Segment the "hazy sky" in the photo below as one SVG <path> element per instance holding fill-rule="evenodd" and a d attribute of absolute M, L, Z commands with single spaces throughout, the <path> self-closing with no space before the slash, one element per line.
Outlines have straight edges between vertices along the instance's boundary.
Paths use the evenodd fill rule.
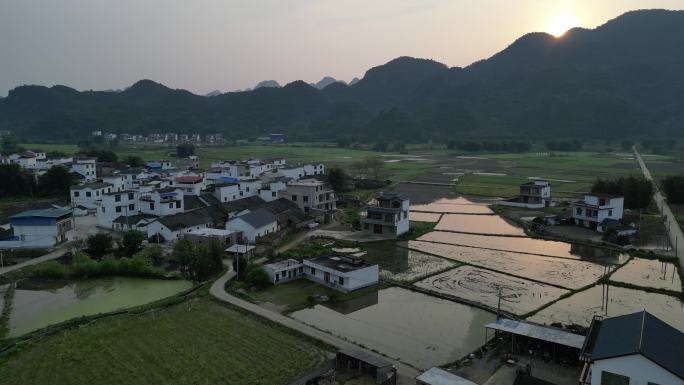
<path fill-rule="evenodd" d="M 315 81 L 326 75 L 345 80 L 362 76 L 367 69 L 403 55 L 433 59 L 451 66 L 464 66 L 498 52 L 524 33 L 535 31 L 555 31 L 570 23 L 590 29 L 629 10 L 649 8 L 684 9 L 684 0 L 329 0 L 0 0 L 0 95 L 5 95 L 8 90 L 22 84 L 64 84 L 79 89 L 123 89 L 137 80 L 147 78 L 178 88 L 204 93 L 217 89 L 225 91 L 251 87 L 261 80 L 274 79 L 283 84 L 299 79 Z"/>

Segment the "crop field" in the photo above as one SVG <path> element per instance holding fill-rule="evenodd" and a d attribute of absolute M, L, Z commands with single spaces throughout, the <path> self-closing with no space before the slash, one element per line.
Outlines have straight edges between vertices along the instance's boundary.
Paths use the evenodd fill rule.
<path fill-rule="evenodd" d="M 675 263 L 667 262 L 656 260 L 638 258 L 634 258 L 610 276 L 611 281 L 625 283 L 647 288 L 662 289 L 677 292 L 682 292 L 682 284 Z"/>
<path fill-rule="evenodd" d="M 62 332 L 25 345 L 19 352 L 0 358 L 0 384 L 151 384 L 209 384 L 216 383 L 237 384 L 285 384 L 322 363 L 326 354 L 322 348 L 285 331 L 265 323 L 253 316 L 244 314 L 206 299 L 195 299 L 164 309 L 135 316 L 117 316 L 101 320 L 81 328 Z"/>

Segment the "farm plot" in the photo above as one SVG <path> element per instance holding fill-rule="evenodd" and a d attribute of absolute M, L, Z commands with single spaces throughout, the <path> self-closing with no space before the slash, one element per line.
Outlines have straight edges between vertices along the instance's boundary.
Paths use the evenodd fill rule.
<path fill-rule="evenodd" d="M 411 205 L 411 211 L 422 212 L 440 213 L 467 214 L 485 214 L 492 215 L 493 211 L 488 206 L 476 204 L 442 203 L 431 203 L 427 204 Z"/>
<path fill-rule="evenodd" d="M 502 310 L 521 315 L 535 310 L 548 303 L 557 299 L 569 291 L 558 288 L 470 266 L 463 266 L 423 280 L 413 284 L 417 287 L 445 295 L 479 303 L 495 309 L 498 303 L 499 293 L 501 293 L 501 306 Z"/>
<path fill-rule="evenodd" d="M 185 302 L 171 307 L 133 316 L 117 316 L 101 320 L 80 328 L 69 330 L 29 343 L 18 352 L 0 359 L 0 384 L 213 384 L 220 383 L 243 384 L 285 384 L 321 364 L 328 353 L 318 346 L 287 331 L 263 322 L 255 316 L 244 314 L 206 299 Z"/>
<path fill-rule="evenodd" d="M 481 234 L 504 235 L 509 235 L 524 236 L 525 232 L 520 228 L 511 224 L 499 216 L 491 215 L 477 215 L 449 214 L 444 214 L 434 230 L 439 230 L 466 233 Z"/>
<path fill-rule="evenodd" d="M 408 250 L 405 265 L 401 266 L 381 267 L 380 275 L 382 279 L 397 281 L 411 281 L 426 277 L 435 273 L 449 269 L 459 265 L 450 261 L 413 250 Z"/>
<path fill-rule="evenodd" d="M 604 266 L 589 262 L 502 251 L 418 241 L 409 241 L 409 248 L 464 263 L 496 271 L 526 278 L 570 289 L 578 289 L 596 282 L 604 275 Z"/>
<path fill-rule="evenodd" d="M 611 281 L 620 282 L 648 288 L 663 289 L 672 291 L 681 292 L 682 290 L 681 280 L 676 267 L 673 263 L 639 258 L 634 258 L 624 266 L 618 270 L 610 277 Z"/>
<path fill-rule="evenodd" d="M 612 317 L 646 310 L 666 322 L 684 331 L 684 303 L 676 297 L 660 294 L 613 286 L 609 287 L 608 291 L 607 312 L 602 305 L 605 297 L 604 285 L 597 285 L 555 303 L 529 318 L 529 320 L 545 324 L 560 323 L 567 325 L 574 325 L 589 326 L 594 315 L 598 315 Z"/>
<path fill-rule="evenodd" d="M 440 221 L 442 214 L 436 213 L 421 212 L 409 211 L 409 219 L 410 221 L 435 223 Z"/>

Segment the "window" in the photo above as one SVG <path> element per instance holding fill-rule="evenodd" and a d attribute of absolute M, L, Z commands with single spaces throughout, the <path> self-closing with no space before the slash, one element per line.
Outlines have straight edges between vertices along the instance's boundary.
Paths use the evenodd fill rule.
<path fill-rule="evenodd" d="M 343 277 L 339 277 L 338 281 L 340 285 L 344 285 L 344 279 Z"/>
<path fill-rule="evenodd" d="M 278 282 L 279 280 L 279 273 L 276 273 L 275 276 L 275 282 Z"/>
<path fill-rule="evenodd" d="M 291 198 L 292 201 L 295 202 L 297 201 L 297 195 L 292 195 Z"/>
<path fill-rule="evenodd" d="M 106 212 L 105 207 L 102 207 L 101 210 L 102 213 L 105 213 Z"/>
<path fill-rule="evenodd" d="M 316 271 L 315 268 L 311 267 L 311 275 L 315 276 L 316 275 Z"/>
<path fill-rule="evenodd" d="M 606 204 L 606 200 L 604 199 L 600 199 L 599 202 L 599 206 L 604 206 Z"/>
<path fill-rule="evenodd" d="M 407 211 L 403 211 L 403 218 L 406 219 L 408 215 L 408 212 Z"/>
<path fill-rule="evenodd" d="M 612 215 L 613 211 L 611 210 L 608 211 L 608 216 L 612 216 L 613 214 Z"/>
<path fill-rule="evenodd" d="M 271 192 L 271 196 L 274 197 L 276 197 L 276 192 Z"/>
<path fill-rule="evenodd" d="M 128 197 L 129 200 L 133 200 L 134 198 L 134 193 L 130 193 L 129 192 Z"/>
<path fill-rule="evenodd" d="M 90 191 L 86 191 L 86 197 L 91 197 L 91 195 L 92 195 Z"/>
<path fill-rule="evenodd" d="M 74 197 L 79 197 L 80 195 L 79 191 L 74 191 Z"/>
<path fill-rule="evenodd" d="M 122 209 L 121 206 L 117 206 L 116 209 L 116 213 L 121 213 Z"/>
<path fill-rule="evenodd" d="M 303 274 L 303 267 L 299 267 L 299 274 Z"/>
<path fill-rule="evenodd" d="M 176 208 L 180 208 L 181 207 L 181 203 L 180 201 L 176 201 Z"/>
<path fill-rule="evenodd" d="M 154 203 L 149 203 L 149 206 L 150 210 L 154 210 L 155 206 L 154 207 Z"/>
<path fill-rule="evenodd" d="M 629 385 L 630 381 L 629 377 L 609 372 L 602 371 L 601 376 L 601 380 L 600 385 Z"/>
<path fill-rule="evenodd" d="M 116 196 L 115 194 L 115 202 L 120 202 L 121 200 L 121 195 L 117 194 Z"/>
<path fill-rule="evenodd" d="M 173 203 L 169 203 L 168 206 L 171 210 L 173 207 Z"/>
<path fill-rule="evenodd" d="M 302 201 L 304 202 L 308 202 L 308 199 L 309 197 L 305 195 L 305 196 L 302 197 Z"/>
<path fill-rule="evenodd" d="M 129 210 L 135 210 L 135 205 L 133 204 L 131 204 L 128 206 Z"/>
<path fill-rule="evenodd" d="M 576 212 L 577 215 L 581 215 L 582 213 L 582 208 L 578 208 L 577 207 Z"/>

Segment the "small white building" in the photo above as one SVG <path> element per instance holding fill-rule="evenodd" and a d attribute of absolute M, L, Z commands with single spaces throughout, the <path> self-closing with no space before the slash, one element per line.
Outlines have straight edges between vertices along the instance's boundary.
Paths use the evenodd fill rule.
<path fill-rule="evenodd" d="M 174 242 L 182 238 L 186 234 L 194 230 L 198 230 L 211 227 L 213 221 L 211 217 L 201 210 L 196 210 L 188 212 L 162 217 L 150 223 L 147 227 L 147 232 L 148 238 L 152 238 L 158 234 L 162 236 L 165 241 L 170 242 Z"/>
<path fill-rule="evenodd" d="M 149 178 L 149 174 L 145 169 L 139 168 L 129 168 L 127 169 L 119 170 L 117 174 L 115 174 L 123 177 L 124 185 L 125 190 L 136 188 L 142 183 Z"/>
<path fill-rule="evenodd" d="M 74 158 L 73 162 L 71 166 L 71 172 L 75 172 L 83 176 L 86 183 L 94 182 L 97 178 L 96 159 L 94 158 Z"/>
<path fill-rule="evenodd" d="M 304 176 L 309 176 L 324 175 L 325 173 L 325 169 L 323 164 L 321 163 L 317 163 L 319 164 L 308 164 L 303 166 L 304 174 Z"/>
<path fill-rule="evenodd" d="M 106 193 L 101 196 L 101 200 L 96 203 L 96 211 L 97 225 L 104 228 L 115 229 L 114 224 L 114 220 L 121 216 L 128 217 L 141 213 L 139 202 L 140 192 L 132 190 L 123 190 L 125 191 Z"/>
<path fill-rule="evenodd" d="M 27 248 L 50 248 L 69 240 L 73 233 L 74 225 L 73 218 L 71 210 L 51 208 L 52 209 L 31 210 L 25 211 L 14 215 L 10 217 L 10 224 L 13 230 L 13 236 L 0 241 L 0 249 Z"/>
<path fill-rule="evenodd" d="M 610 219 L 620 221 L 623 216 L 623 212 L 624 198 L 620 196 L 601 194 L 587 194 L 582 201 L 577 201 L 572 204 L 572 214 L 576 225 L 588 228 L 595 230 L 599 230 L 598 225 L 606 219 Z"/>
<path fill-rule="evenodd" d="M 260 237 L 277 232 L 278 230 L 277 218 L 270 212 L 262 208 L 260 208 L 230 219 L 226 224 L 225 228 L 229 230 L 242 231 L 244 240 L 249 243 L 255 243 Z"/>
<path fill-rule="evenodd" d="M 348 292 L 377 284 L 379 280 L 379 268 L 377 264 L 368 264 L 362 259 L 353 255 L 339 254 L 326 254 L 303 261 L 305 278 L 345 292 Z"/>
<path fill-rule="evenodd" d="M 181 213 L 185 211 L 184 204 L 184 195 L 182 189 L 171 187 L 164 187 L 166 188 L 157 189 L 145 194 L 140 197 L 140 208 L 141 212 L 149 215 L 153 215 L 161 217 Z"/>
<path fill-rule="evenodd" d="M 262 183 L 260 179 L 249 178 L 247 179 L 239 180 L 238 185 L 240 198 L 242 198 L 259 195 L 259 191 Z"/>
<path fill-rule="evenodd" d="M 376 197 L 374 202 L 366 206 L 365 215 L 361 220 L 362 226 L 365 231 L 377 234 L 392 236 L 396 237 L 404 234 L 409 231 L 409 219 L 408 215 L 410 208 L 410 200 L 405 195 L 389 192 L 381 192 Z"/>
<path fill-rule="evenodd" d="M 283 181 L 277 180 L 275 181 L 271 181 L 266 183 L 266 185 L 262 187 L 259 191 L 259 195 L 264 201 L 268 202 L 276 200 L 280 198 L 280 192 L 286 190 L 287 184 Z"/>
<path fill-rule="evenodd" d="M 234 201 L 241 198 L 240 197 L 239 183 L 220 183 L 214 185 L 214 190 L 213 195 L 221 202 L 229 202 Z"/>
<path fill-rule="evenodd" d="M 203 176 L 193 175 L 187 175 L 185 176 L 180 176 L 175 179 L 174 187 L 182 188 L 184 195 L 190 195 L 199 196 L 202 190 L 206 188 Z"/>
<path fill-rule="evenodd" d="M 269 281 L 273 284 L 277 284 L 291 281 L 300 278 L 304 276 L 304 264 L 294 259 L 289 259 L 283 261 L 267 264 L 263 266 L 264 270 L 269 275 Z"/>
<path fill-rule="evenodd" d="M 73 205 L 81 205 L 89 209 L 96 209 L 96 202 L 100 201 L 102 196 L 107 193 L 111 193 L 113 187 L 110 183 L 96 182 L 92 182 L 81 185 L 73 186 L 70 189 L 71 201 Z"/>
<path fill-rule="evenodd" d="M 113 175 L 108 175 L 101 178 L 104 183 L 108 183 L 112 185 L 112 192 L 118 192 L 122 191 L 126 189 L 126 176 L 118 174 Z"/>
<path fill-rule="evenodd" d="M 579 381 L 580 385 L 665 385 L 684 385 L 684 333 L 671 326 L 645 311 L 605 319 L 597 318 L 593 320 L 580 357 L 585 363 Z"/>
<path fill-rule="evenodd" d="M 551 186 L 549 182 L 545 180 L 536 180 L 524 183 L 519 186 L 519 192 L 518 196 L 507 200 L 499 201 L 498 204 L 504 206 L 537 209 L 556 206 L 551 197 Z"/>

